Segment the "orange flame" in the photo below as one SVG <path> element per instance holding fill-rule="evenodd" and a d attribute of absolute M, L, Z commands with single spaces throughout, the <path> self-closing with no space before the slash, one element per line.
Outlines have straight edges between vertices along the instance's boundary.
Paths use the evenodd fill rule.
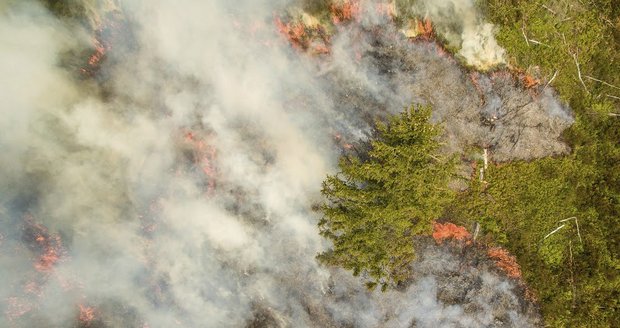
<path fill-rule="evenodd" d="M 500 247 L 496 247 L 494 248 L 490 248 L 487 252 L 488 256 L 494 259 L 497 267 L 507 274 L 506 275 L 512 278 L 520 279 L 522 275 L 520 267 L 516 260 L 516 257 L 512 255 L 506 250 Z"/>
<path fill-rule="evenodd" d="M 95 39 L 94 40 L 95 52 L 89 57 L 88 64 L 91 66 L 97 66 L 106 53 L 107 49 L 106 48 L 99 40 Z"/>
<path fill-rule="evenodd" d="M 197 165 L 209 179 L 208 182 L 208 191 L 210 192 L 214 190 L 215 186 L 215 178 L 217 171 L 214 162 L 216 155 L 216 149 L 205 141 L 203 138 L 190 131 L 185 134 L 185 141 L 191 145 L 194 152 L 195 165 Z"/>
<path fill-rule="evenodd" d="M 418 37 L 421 38 L 429 40 L 434 38 L 434 30 L 431 22 L 430 19 L 426 18 L 422 21 L 417 21 L 417 25 Z"/>
<path fill-rule="evenodd" d="M 523 82 L 524 86 L 526 89 L 530 89 L 540 84 L 540 81 L 536 79 L 530 75 L 528 74 L 526 74 L 521 77 L 521 81 Z"/>
<path fill-rule="evenodd" d="M 330 6 L 330 11 L 332 15 L 332 20 L 334 24 L 338 24 L 346 22 L 353 20 L 358 20 L 360 15 L 360 5 L 359 0 L 345 0 L 340 3 L 332 3 Z"/>
<path fill-rule="evenodd" d="M 35 269 L 40 272 L 48 272 L 52 270 L 54 265 L 60 260 L 64 252 L 59 234 L 50 234 L 47 228 L 41 224 L 33 222 L 33 218 L 27 215 L 25 219 L 26 223 L 26 231 L 34 239 L 30 246 L 33 251 L 40 253 L 34 264 Z"/>
<path fill-rule="evenodd" d="M 78 319 L 82 324 L 87 326 L 91 324 L 95 317 L 95 308 L 93 307 L 88 306 L 80 304 L 79 305 L 79 315 Z"/>
<path fill-rule="evenodd" d="M 304 50 L 308 48 L 309 41 L 308 43 L 305 27 L 301 22 L 295 23 L 291 22 L 284 24 L 280 18 L 276 16 L 274 19 L 274 21 L 278 30 L 291 44 L 295 48 Z"/>
<path fill-rule="evenodd" d="M 437 243 L 443 243 L 444 240 L 451 239 L 459 241 L 464 241 L 470 239 L 471 237 L 470 233 L 463 227 L 459 226 L 449 222 L 444 224 L 435 222 L 433 225 L 433 232 L 432 236 Z"/>

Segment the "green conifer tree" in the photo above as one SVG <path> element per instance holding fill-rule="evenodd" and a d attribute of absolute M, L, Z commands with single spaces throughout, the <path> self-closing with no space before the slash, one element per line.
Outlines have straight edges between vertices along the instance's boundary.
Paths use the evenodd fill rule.
<path fill-rule="evenodd" d="M 432 221 L 440 215 L 444 207 L 453 198 L 453 192 L 446 186 L 456 166 L 454 158 L 441 155 L 439 151 L 440 144 L 438 138 L 441 132 L 440 127 L 429 123 L 431 106 L 412 107 L 399 114 L 390 118 L 387 124 L 378 122 L 376 126 L 377 138 L 370 142 L 370 151 L 361 158 L 352 154 L 344 155 L 339 162 L 340 173 L 328 176 L 323 183 L 322 193 L 328 201 L 321 207 L 323 217 L 319 223 L 321 234 L 333 241 L 333 249 L 318 255 L 319 260 L 325 264 L 338 265 L 353 271 L 354 275 L 362 274 L 368 279 L 367 284 L 370 289 L 380 284 L 383 290 L 408 278 L 410 271 L 410 264 L 414 257 L 413 236 L 430 233 L 432 228 Z"/>

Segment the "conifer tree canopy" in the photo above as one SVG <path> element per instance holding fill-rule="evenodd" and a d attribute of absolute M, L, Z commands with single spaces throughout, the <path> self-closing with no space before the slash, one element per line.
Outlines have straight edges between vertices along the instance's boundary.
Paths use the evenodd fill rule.
<path fill-rule="evenodd" d="M 429 122 L 431 106 L 412 106 L 400 114 L 390 117 L 387 123 L 377 122 L 376 127 L 377 137 L 370 142 L 370 150 L 365 154 L 346 154 L 339 161 L 340 172 L 326 177 L 321 190 L 327 201 L 321 207 L 323 217 L 319 223 L 321 234 L 333 241 L 333 248 L 318 255 L 319 261 L 329 265 L 338 265 L 353 271 L 354 275 L 362 274 L 367 280 L 367 287 L 372 288 L 379 284 L 383 290 L 408 278 L 410 271 L 410 265 L 415 255 L 412 236 L 431 233 L 432 221 L 440 215 L 444 206 L 452 199 L 453 193 L 447 186 L 455 165 L 454 158 L 442 155 L 439 151 L 440 144 L 438 139 L 442 128 Z"/>

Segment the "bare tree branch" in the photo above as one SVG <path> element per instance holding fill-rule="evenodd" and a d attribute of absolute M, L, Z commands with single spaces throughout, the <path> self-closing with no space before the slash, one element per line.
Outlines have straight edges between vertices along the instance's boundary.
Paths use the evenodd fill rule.
<path fill-rule="evenodd" d="M 547 82 L 543 89 L 544 90 L 549 86 L 556 77 L 559 71 L 557 69 L 551 79 Z"/>
<path fill-rule="evenodd" d="M 620 97 L 615 96 L 607 94 L 606 95 L 606 96 L 611 98 L 620 100 Z"/>
<path fill-rule="evenodd" d="M 524 38 L 529 48 L 530 44 L 525 32 L 524 27 L 524 25 L 521 30 Z"/>
<path fill-rule="evenodd" d="M 578 222 L 578 218 L 576 217 L 569 217 L 569 218 L 558 221 L 558 223 L 562 223 L 570 220 L 574 220 L 577 230 L 578 235 L 580 242 L 581 243 L 583 244 L 581 236 Z"/>
<path fill-rule="evenodd" d="M 533 39 L 529 39 L 529 41 L 535 44 L 547 47 L 551 47 L 550 46 L 546 44 L 539 41 Z"/>
<path fill-rule="evenodd" d="M 616 86 L 599 79 L 586 75 L 583 76 L 589 79 L 596 81 L 613 88 L 620 90 L 620 87 L 618 87 Z"/>
<path fill-rule="evenodd" d="M 573 53 L 572 55 L 576 65 L 578 74 L 578 77 L 583 87 L 588 94 L 589 92 L 582 78 L 580 67 L 580 66 L 578 62 L 576 54 Z"/>
<path fill-rule="evenodd" d="M 556 12 L 545 5 L 544 4 L 541 6 L 550 12 L 555 15 L 557 15 L 557 14 Z"/>
<path fill-rule="evenodd" d="M 544 237 L 543 240 L 544 240 L 561 229 L 566 225 L 564 224 L 562 224 L 562 225 L 555 229 Z"/>

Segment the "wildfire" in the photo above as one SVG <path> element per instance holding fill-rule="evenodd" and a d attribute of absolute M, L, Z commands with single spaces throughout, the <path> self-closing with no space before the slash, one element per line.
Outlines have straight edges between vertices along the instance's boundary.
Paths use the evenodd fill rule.
<path fill-rule="evenodd" d="M 353 146 L 352 144 L 345 141 L 341 134 L 337 133 L 333 135 L 333 139 L 336 144 L 342 149 L 347 150 L 349 150 L 353 148 Z"/>
<path fill-rule="evenodd" d="M 301 49 L 306 49 L 308 45 L 307 36 L 306 37 L 305 27 L 302 22 L 293 23 L 295 22 L 283 23 L 279 17 L 275 17 L 274 21 L 279 32 L 284 36 L 285 36 L 290 43 L 294 48 Z"/>
<path fill-rule="evenodd" d="M 107 50 L 105 46 L 98 40 L 94 39 L 95 52 L 89 57 L 88 64 L 93 67 L 98 66 L 101 60 L 104 56 Z"/>
<path fill-rule="evenodd" d="M 377 3 L 375 8 L 377 13 L 384 16 L 388 17 L 392 19 L 396 16 L 396 9 L 395 2 L 379 2 L 381 3 Z"/>
<path fill-rule="evenodd" d="M 508 276 L 512 278 L 519 279 L 522 275 L 520 267 L 516 260 L 517 259 L 506 250 L 500 247 L 495 247 L 491 248 L 487 251 L 488 256 L 494 259 L 496 266 L 504 272 Z"/>
<path fill-rule="evenodd" d="M 279 33 L 284 36 L 291 45 L 294 48 L 301 51 L 310 51 L 316 54 L 326 54 L 330 52 L 328 45 L 329 43 L 329 38 L 321 25 L 317 24 L 313 26 L 308 26 L 302 21 L 292 21 L 285 24 L 279 17 L 275 16 L 274 22 Z"/>
<path fill-rule="evenodd" d="M 424 39 L 429 40 L 434 38 L 434 30 L 431 22 L 430 19 L 426 18 L 422 21 L 417 21 L 417 25 L 418 37 Z"/>
<path fill-rule="evenodd" d="M 5 314 L 9 321 L 13 321 L 16 319 L 33 310 L 33 305 L 26 301 L 16 297 L 10 297 L 6 299 L 7 306 L 5 312 Z"/>
<path fill-rule="evenodd" d="M 484 93 L 479 83 L 480 72 L 472 71 L 469 76 L 472 83 L 477 92 L 480 97 L 480 98 L 484 100 Z"/>
<path fill-rule="evenodd" d="M 78 318 L 80 322 L 81 323 L 86 326 L 89 326 L 94 319 L 95 317 L 95 308 L 81 304 L 79 304 L 79 316 Z"/>
<path fill-rule="evenodd" d="M 93 30 L 92 45 L 94 49 L 92 53 L 89 57 L 85 66 L 80 69 L 82 73 L 92 76 L 99 70 L 100 66 L 112 49 L 112 45 L 121 42 L 123 27 L 126 22 L 124 21 L 123 16 L 118 8 L 116 8 L 110 12 L 102 19 L 98 18 L 92 24 L 97 27 Z"/>
<path fill-rule="evenodd" d="M 61 258 L 64 252 L 59 234 L 51 234 L 46 227 L 41 224 L 33 222 L 32 217 L 27 216 L 25 221 L 26 225 L 24 233 L 24 238 L 31 243 L 29 245 L 32 251 L 39 253 L 39 255 L 35 261 L 34 264 L 35 269 L 40 272 L 47 272 L 51 271 L 53 267 Z"/>
<path fill-rule="evenodd" d="M 108 51 L 111 50 L 111 45 L 102 38 L 104 28 L 103 26 L 96 30 L 93 40 L 94 51 L 88 59 L 88 66 L 81 69 L 82 72 L 88 75 L 93 75 L 98 70 L 100 65 L 102 61 L 105 57 Z"/>
<path fill-rule="evenodd" d="M 334 24 L 338 24 L 346 22 L 353 20 L 358 20 L 360 15 L 360 5 L 359 0 L 344 0 L 336 4 L 335 2 L 330 5 L 330 11 L 332 15 L 332 20 Z"/>
<path fill-rule="evenodd" d="M 526 74 L 522 76 L 521 80 L 523 84 L 526 89 L 530 89 L 540 84 L 540 81 L 536 79 L 530 75 L 528 74 Z"/>
<path fill-rule="evenodd" d="M 28 294 L 34 295 L 40 297 L 41 297 L 43 292 L 42 290 L 42 286 L 36 282 L 34 281 L 29 281 L 31 282 L 27 282 L 24 286 L 24 291 Z"/>
<path fill-rule="evenodd" d="M 216 149 L 206 142 L 204 138 L 197 135 L 193 132 L 190 131 L 184 134 L 184 141 L 189 144 L 193 152 L 193 156 L 194 164 L 201 169 L 204 174 L 208 177 L 208 192 L 214 191 L 215 185 L 216 168 L 214 162 L 216 155 Z"/>
<path fill-rule="evenodd" d="M 444 240 L 451 239 L 459 241 L 464 241 L 470 239 L 471 237 L 470 233 L 463 227 L 459 226 L 449 222 L 444 224 L 435 222 L 433 226 L 433 232 L 432 236 L 436 242 L 441 244 Z"/>

